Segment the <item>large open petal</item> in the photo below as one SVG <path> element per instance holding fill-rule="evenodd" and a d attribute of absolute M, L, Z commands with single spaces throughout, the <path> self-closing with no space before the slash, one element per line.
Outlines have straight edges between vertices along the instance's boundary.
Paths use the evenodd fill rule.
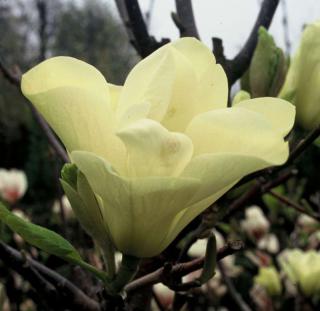
<path fill-rule="evenodd" d="M 195 89 L 197 102 L 197 112 L 199 113 L 208 111 L 219 108 L 224 108 L 227 106 L 228 94 L 228 84 L 226 75 L 221 66 L 217 64 L 214 56 L 211 50 L 202 43 L 194 38 L 182 38 L 171 44 L 190 61 L 197 76 L 198 83 L 197 84 L 197 88 Z"/>
<path fill-rule="evenodd" d="M 138 63 L 130 72 L 125 82 L 121 95 L 118 109 L 119 127 L 125 126 L 141 118 L 148 117 L 158 121 L 162 119 L 167 110 L 171 98 L 174 81 L 175 72 L 174 59 L 172 49 L 165 47 L 158 50 Z"/>
<path fill-rule="evenodd" d="M 127 161 L 129 176 L 135 177 L 156 176 L 178 176 L 189 162 L 193 153 L 193 148 L 192 143 L 189 137 L 183 134 L 170 132 L 159 123 L 149 119 L 143 119 L 134 123 L 117 133 L 124 143 L 126 147 L 128 156 Z"/>
<path fill-rule="evenodd" d="M 22 76 L 22 82 L 21 86 L 23 94 L 27 97 L 34 94 L 43 93 L 50 90 L 61 87 L 76 87 L 97 92 L 105 93 L 107 100 L 109 95 L 106 86 L 106 81 L 103 75 L 94 67 L 82 61 L 75 58 L 63 56 L 57 56 L 44 61 L 31 69 Z"/>
<path fill-rule="evenodd" d="M 73 160 L 87 178 L 94 192 L 102 198 L 104 204 L 104 208 L 103 212 L 115 244 L 120 251 L 139 257 L 150 257 L 155 255 L 163 250 L 159 248 L 164 239 L 175 215 L 185 207 L 192 198 L 199 186 L 199 180 L 192 178 L 157 177 L 141 178 L 125 178 L 118 176 L 107 162 L 93 154 L 86 152 L 81 152 L 74 151 L 71 156 Z"/>
<path fill-rule="evenodd" d="M 242 101 L 236 104 L 236 107 L 241 107 L 260 113 L 265 116 L 268 120 L 274 127 L 277 130 L 285 137 L 291 130 L 294 124 L 295 118 L 295 108 L 292 104 L 286 101 L 279 98 L 265 97 L 263 98 L 258 98 L 247 100 Z"/>
<path fill-rule="evenodd" d="M 284 141 L 282 136 L 266 118 L 262 114 L 243 108 L 235 108 L 218 109 L 196 116 L 186 130 L 186 134 L 192 139 L 194 146 L 194 155 L 209 153 L 233 153 L 251 156 L 259 158 L 274 165 L 281 164 L 285 162 L 288 156 L 288 145 Z"/>
<path fill-rule="evenodd" d="M 24 94 L 40 112 L 62 141 L 69 152 L 76 150 L 85 150 L 94 152 L 108 159 L 117 169 L 122 170 L 124 165 L 125 149 L 120 139 L 113 134 L 114 122 L 114 116 L 111 108 L 109 87 L 101 73 L 93 67 L 81 61 L 68 57 L 57 57 L 43 62 L 26 73 L 22 76 L 22 91 Z"/>
<path fill-rule="evenodd" d="M 113 132 L 113 126 L 110 113 L 111 113 L 106 104 L 104 96 L 100 96 L 102 93 L 96 93 L 83 89 L 67 87 L 61 87 L 31 96 L 29 98 L 60 138 L 69 152 L 76 150 L 84 150 L 93 152 L 107 159 L 112 163 L 117 170 L 124 171 L 125 161 L 125 147 L 121 141 Z"/>
<path fill-rule="evenodd" d="M 177 215 L 174 220 L 166 238 L 163 243 L 165 248 L 169 244 L 186 225 L 218 199 L 243 177 L 253 172 L 270 166 L 272 163 L 267 162 L 261 158 L 241 154 L 221 153 L 215 154 L 206 154 L 195 157 L 189 164 L 181 175 L 181 177 L 186 177 L 199 179 L 201 181 L 201 185 L 196 193 L 190 201 L 188 206 Z"/>

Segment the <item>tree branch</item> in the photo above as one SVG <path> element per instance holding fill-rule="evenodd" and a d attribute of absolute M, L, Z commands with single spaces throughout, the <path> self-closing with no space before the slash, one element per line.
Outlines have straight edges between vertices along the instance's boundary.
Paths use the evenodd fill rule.
<path fill-rule="evenodd" d="M 98 303 L 90 298 L 82 292 L 83 291 L 69 281 L 57 273 L 34 260 L 27 258 L 19 252 L 11 247 L 0 241 L 0 257 L 7 267 L 13 269 L 23 276 L 36 290 L 41 290 L 41 293 L 46 296 L 44 297 L 52 301 L 53 298 L 57 299 L 56 294 L 61 299 L 57 301 L 60 307 L 63 302 L 69 310 L 85 311 L 101 311 Z"/>
<path fill-rule="evenodd" d="M 181 26 L 179 28 L 178 26 L 180 33 L 180 37 L 194 37 L 198 39 L 199 39 L 199 35 L 196 24 L 193 12 L 192 4 L 192 0 L 175 0 L 177 15 L 175 18 L 178 18 L 178 20 Z"/>
<path fill-rule="evenodd" d="M 320 214 L 308 210 L 304 208 L 298 204 L 294 202 L 288 198 L 284 196 L 279 194 L 276 192 L 272 190 L 270 190 L 269 193 L 278 200 L 283 203 L 293 208 L 297 211 L 301 213 L 305 214 L 315 219 L 315 220 L 320 221 Z"/>
<path fill-rule="evenodd" d="M 168 39 L 164 39 L 160 42 L 157 42 L 154 37 L 149 35 L 141 10 L 139 5 L 138 0 L 115 0 L 119 13 L 128 33 L 129 39 L 136 49 L 140 56 L 144 58 L 169 41 Z"/>
<path fill-rule="evenodd" d="M 39 22 L 39 31 L 38 29 L 39 37 L 39 61 L 46 59 L 47 43 L 47 2 L 43 0 L 36 0 L 36 4 L 38 12 Z"/>
<path fill-rule="evenodd" d="M 221 274 L 223 280 L 228 289 L 228 292 L 231 296 L 235 302 L 238 306 L 240 311 L 251 311 L 251 309 L 246 303 L 241 296 L 237 291 L 232 282 L 226 273 L 222 262 L 217 262 L 217 264 Z"/>
<path fill-rule="evenodd" d="M 266 182 L 261 183 L 263 182 L 258 181 L 247 191 L 232 203 L 224 216 L 224 217 L 228 216 L 229 217 L 232 215 L 241 208 L 248 204 L 250 201 L 263 194 L 267 192 L 288 180 L 289 179 L 293 176 L 296 175 L 296 170 L 289 169 L 289 170 L 284 171 L 275 178 L 273 180 Z"/>
<path fill-rule="evenodd" d="M 248 68 L 250 64 L 253 54 L 257 44 L 258 38 L 258 32 L 260 25 L 268 29 L 270 25 L 280 0 L 264 0 L 261 6 L 261 8 L 254 26 L 244 46 L 239 52 L 234 59 L 228 61 L 226 65 L 225 69 L 228 79 L 230 87 L 243 75 Z"/>
<path fill-rule="evenodd" d="M 46 136 L 49 143 L 52 147 L 58 156 L 65 162 L 69 162 L 69 159 L 65 150 L 60 143 L 52 131 L 47 123 L 34 107 L 29 101 L 25 101 L 28 106 L 29 107 L 34 118 L 41 128 Z M 20 85 L 21 79 L 21 75 L 13 74 L 8 70 L 4 64 L 0 61 L 0 71 L 7 80 L 9 82 L 15 86 L 16 86 L 19 91 L 20 92 L 21 92 Z"/>
<path fill-rule="evenodd" d="M 180 263 L 170 267 L 165 266 L 155 271 L 135 280 L 125 286 L 125 292 L 132 292 L 147 286 L 150 286 L 163 281 L 169 278 L 176 279 L 178 280 L 189 273 L 193 272 L 202 268 L 204 263 L 205 257 L 201 257 L 185 263 Z M 219 250 L 217 256 L 217 260 L 220 260 L 244 248 L 244 245 L 242 241 L 231 241 Z"/>

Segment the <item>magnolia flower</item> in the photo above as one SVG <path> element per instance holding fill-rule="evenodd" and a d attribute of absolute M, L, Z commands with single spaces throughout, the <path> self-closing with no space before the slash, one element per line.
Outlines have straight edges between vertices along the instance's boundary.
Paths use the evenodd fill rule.
<path fill-rule="evenodd" d="M 123 87 L 113 85 L 107 82 L 100 72 L 93 67 L 79 60 L 68 57 L 57 57 L 46 60 L 23 75 L 22 80 L 22 92 L 31 101 L 53 128 L 68 150 L 71 160 L 86 177 L 99 203 L 99 213 L 87 207 L 86 213 L 99 214 L 116 248 L 125 254 L 140 257 L 153 257 L 166 248 L 187 224 L 226 192 L 245 175 L 269 166 L 283 164 L 288 158 L 288 144 L 283 139 L 293 127 L 295 108 L 284 100 L 273 98 L 262 98 L 240 102 L 234 108 L 227 108 L 228 90 L 227 78 L 221 66 L 216 64 L 213 54 L 205 45 L 193 38 L 184 38 L 165 45 L 137 64 L 128 75 Z"/>
<path fill-rule="evenodd" d="M 188 255 L 192 257 L 200 257 L 205 255 L 207 244 L 208 239 L 206 238 L 202 239 L 199 239 L 192 245 L 188 251 Z M 224 239 L 220 232 L 216 231 L 217 230 L 212 230 L 213 234 L 215 235 L 216 241 L 216 245 L 217 249 L 219 249 L 223 247 L 225 243 Z"/>
<path fill-rule="evenodd" d="M 300 214 L 297 220 L 297 222 L 298 226 L 304 231 L 311 233 L 312 232 L 316 230 L 319 226 L 319 222 L 313 218 L 305 214 Z"/>
<path fill-rule="evenodd" d="M 247 208 L 245 212 L 245 219 L 241 221 L 240 225 L 244 232 L 246 232 L 249 237 L 253 239 L 258 241 L 260 239 L 269 231 L 270 224 L 268 220 L 265 216 L 261 208 L 257 206 L 252 206 L 248 208 Z"/>
<path fill-rule="evenodd" d="M 297 121 L 304 129 L 308 130 L 312 129 L 320 124 L 320 93 L 319 89 L 320 79 L 320 21 L 318 21 L 309 25 L 304 29 L 299 47 L 290 65 L 288 73 L 285 82 L 279 95 L 280 97 L 290 99 L 297 109 Z"/>
<path fill-rule="evenodd" d="M 7 170 L 5 169 L 0 169 L 0 197 L 9 203 L 12 204 L 16 203 L 25 193 L 27 189 L 27 179 L 25 173 L 22 171 L 14 169 Z"/>
<path fill-rule="evenodd" d="M 320 293 L 320 253 L 314 250 L 305 251 L 305 252 L 299 249 L 294 249 L 290 250 L 286 250 L 279 255 L 279 262 L 283 270 L 286 274 L 288 278 L 294 285 L 298 285 L 304 294 L 308 296 L 312 296 Z"/>
<path fill-rule="evenodd" d="M 74 216 L 72 208 L 69 200 L 66 195 L 64 195 L 59 199 L 55 200 L 52 207 L 52 210 L 54 214 L 60 214 L 61 210 L 61 206 L 60 205 L 62 204 L 65 215 L 64 215 L 67 220 L 74 218 Z"/>
<path fill-rule="evenodd" d="M 282 290 L 282 287 L 279 274 L 275 267 L 271 266 L 269 267 L 261 267 L 258 274 L 254 279 L 254 283 L 264 288 L 270 296 L 275 296 L 280 294 Z"/>
<path fill-rule="evenodd" d="M 169 308 L 172 304 L 174 299 L 175 292 L 163 284 L 161 283 L 159 283 L 155 285 L 154 284 L 153 289 L 154 291 L 161 303 L 165 308 Z"/>
<path fill-rule="evenodd" d="M 279 241 L 276 235 L 274 234 L 267 234 L 264 236 L 258 241 L 257 246 L 259 249 L 264 250 L 272 254 L 278 253 L 280 248 Z"/>

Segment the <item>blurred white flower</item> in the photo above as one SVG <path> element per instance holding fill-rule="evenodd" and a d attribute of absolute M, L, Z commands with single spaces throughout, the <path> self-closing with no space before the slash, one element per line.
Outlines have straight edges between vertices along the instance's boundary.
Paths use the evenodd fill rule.
<path fill-rule="evenodd" d="M 258 241 L 257 246 L 259 249 L 264 250 L 272 254 L 278 253 L 279 251 L 280 246 L 279 245 L 279 241 L 276 235 L 274 234 L 268 234 L 264 236 Z"/>
<path fill-rule="evenodd" d="M 192 257 L 200 257 L 205 255 L 207 242 L 207 238 L 203 238 L 205 239 L 199 239 L 192 245 L 188 251 L 188 255 Z M 221 233 L 215 230 L 212 230 L 212 231 L 216 238 L 217 248 L 218 249 L 219 249 L 224 246 L 225 242 L 225 241 Z"/>
<path fill-rule="evenodd" d="M 297 220 L 297 223 L 300 228 L 301 227 L 302 230 L 307 232 L 311 232 L 315 230 L 319 224 L 320 223 L 313 218 L 305 214 L 300 214 Z"/>
<path fill-rule="evenodd" d="M 55 200 L 53 204 L 52 210 L 54 214 L 60 214 L 61 206 L 60 207 L 61 203 L 65 214 L 66 221 L 74 218 L 74 214 L 70 203 L 66 195 L 64 195 L 59 199 Z"/>
<path fill-rule="evenodd" d="M 161 283 L 158 283 L 153 286 L 154 291 L 161 303 L 166 309 L 170 307 L 172 304 L 175 292 L 168 288 L 168 287 Z"/>
<path fill-rule="evenodd" d="M 7 169 L 0 169 L 0 197 L 9 203 L 12 204 L 16 203 L 25 193 L 27 189 L 27 179 L 25 174 L 23 171 L 15 169 L 5 170 Z"/>
<path fill-rule="evenodd" d="M 245 212 L 245 219 L 241 221 L 240 225 L 242 229 L 248 236 L 254 240 L 259 240 L 268 232 L 270 225 L 270 224 L 268 220 L 265 216 L 261 208 L 257 206 L 252 206 L 248 208 L 247 208 Z"/>

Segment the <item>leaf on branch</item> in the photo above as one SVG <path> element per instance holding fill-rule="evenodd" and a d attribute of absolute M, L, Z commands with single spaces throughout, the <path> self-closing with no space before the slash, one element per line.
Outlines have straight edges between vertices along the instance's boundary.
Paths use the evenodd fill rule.
<path fill-rule="evenodd" d="M 13 231 L 17 233 L 28 243 L 48 253 L 61 258 L 71 263 L 76 264 L 91 272 L 97 277 L 105 281 L 107 276 L 103 272 L 98 270 L 94 267 L 83 261 L 77 250 L 65 239 L 60 235 L 50 230 L 25 220 L 15 215 L 11 212 L 0 202 L 0 220 L 5 224 Z"/>

